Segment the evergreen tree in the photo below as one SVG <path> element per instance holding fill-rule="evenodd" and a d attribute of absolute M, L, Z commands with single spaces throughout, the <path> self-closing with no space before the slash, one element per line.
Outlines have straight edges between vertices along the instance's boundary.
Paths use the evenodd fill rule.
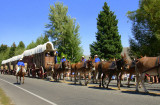
<path fill-rule="evenodd" d="M 9 52 L 8 54 L 9 50 L 9 47 L 7 45 L 1 44 L 0 49 L 0 65 L 1 67 L 2 60 L 8 59 L 9 57 L 8 58 Z"/>
<path fill-rule="evenodd" d="M 11 57 L 15 56 L 15 52 L 16 46 L 15 42 L 14 42 L 11 47 L 9 53 L 9 58 L 11 58 Z"/>
<path fill-rule="evenodd" d="M 25 44 L 21 41 L 20 41 L 15 51 L 15 55 L 19 55 L 23 53 L 25 50 Z"/>
<path fill-rule="evenodd" d="M 49 41 L 48 37 L 49 36 L 45 35 L 42 42 L 43 44 Z"/>
<path fill-rule="evenodd" d="M 106 2 L 105 2 L 103 7 L 103 11 L 100 11 L 100 14 L 98 14 L 97 22 L 97 26 L 98 32 L 96 34 L 96 39 L 97 41 L 92 43 L 90 46 L 91 56 L 92 54 L 92 56 L 96 54 L 100 57 L 104 59 L 113 58 L 119 58 L 120 56 L 121 50 L 122 52 L 121 37 L 118 32 L 118 28 L 117 23 L 118 25 L 118 19 L 117 21 L 115 14 L 114 16 L 114 12 L 110 11 L 110 8 L 108 7 Z"/>
<path fill-rule="evenodd" d="M 36 43 L 33 41 L 27 46 L 26 50 L 31 49 L 36 47 Z"/>
<path fill-rule="evenodd" d="M 5 45 L 1 44 L 0 49 L 0 53 L 3 52 L 5 52 L 7 49 L 7 45 Z"/>
<path fill-rule="evenodd" d="M 19 48 L 24 49 L 25 49 L 25 43 L 24 45 L 23 41 L 20 41 L 17 47 L 19 50 Z"/>

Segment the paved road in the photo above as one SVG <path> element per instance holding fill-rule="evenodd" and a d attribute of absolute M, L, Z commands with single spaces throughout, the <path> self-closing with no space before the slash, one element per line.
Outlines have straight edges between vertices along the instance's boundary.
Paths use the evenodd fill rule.
<path fill-rule="evenodd" d="M 25 77 L 25 84 L 21 85 L 15 83 L 16 81 L 15 76 L 9 75 L 0 75 L 0 86 L 12 100 L 16 105 L 49 105 L 53 104 L 64 105 L 159 105 L 160 101 L 160 96 L 158 92 L 160 92 L 160 88 L 156 87 L 160 85 L 160 84 L 156 85 L 152 85 L 148 84 L 148 88 L 149 86 L 153 93 L 147 94 L 142 93 L 137 93 L 133 91 L 135 86 L 132 86 L 129 90 L 125 87 L 120 90 L 115 90 L 117 89 L 112 88 L 108 89 L 103 89 L 96 87 L 93 86 L 93 84 L 88 86 L 82 86 L 70 84 L 69 83 L 51 82 L 40 79 L 30 78 Z M 114 87 L 114 81 L 111 85 Z"/>

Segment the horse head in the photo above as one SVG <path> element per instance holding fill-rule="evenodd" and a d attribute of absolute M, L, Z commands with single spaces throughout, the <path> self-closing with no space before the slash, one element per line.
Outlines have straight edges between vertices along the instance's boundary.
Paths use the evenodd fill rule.
<path fill-rule="evenodd" d="M 125 52 L 123 57 L 123 55 L 121 55 L 122 58 L 115 63 L 117 63 L 117 67 L 120 71 L 120 69 L 127 70 L 129 69 L 129 60 L 128 62 Z"/>
<path fill-rule="evenodd" d="M 65 60 L 67 61 L 62 62 L 62 68 L 67 69 L 71 69 L 71 65 L 70 61 L 69 61 Z"/>
<path fill-rule="evenodd" d="M 94 68 L 94 64 L 95 66 L 94 62 L 93 64 L 94 60 L 90 59 L 86 61 L 86 64 L 89 69 Z"/>

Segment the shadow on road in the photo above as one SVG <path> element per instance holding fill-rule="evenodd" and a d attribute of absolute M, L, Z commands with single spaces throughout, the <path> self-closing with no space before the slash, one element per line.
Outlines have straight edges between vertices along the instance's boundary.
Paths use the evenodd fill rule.
<path fill-rule="evenodd" d="M 152 91 L 156 91 L 160 92 L 160 89 L 147 89 Z"/>
<path fill-rule="evenodd" d="M 122 93 L 129 94 L 141 95 L 154 96 L 160 96 L 159 94 L 153 93 L 148 93 L 142 92 L 130 91 L 121 91 Z"/>
<path fill-rule="evenodd" d="M 105 88 L 96 87 L 92 86 L 94 87 L 91 86 L 89 87 L 88 88 L 101 90 L 114 90 L 116 89 L 107 88 L 109 89 Z"/>
<path fill-rule="evenodd" d="M 78 86 L 82 86 L 84 85 L 78 84 L 70 83 L 66 83 L 69 85 Z"/>
<path fill-rule="evenodd" d="M 12 83 L 15 85 L 20 85 L 22 84 L 15 82 L 17 83 Z"/>

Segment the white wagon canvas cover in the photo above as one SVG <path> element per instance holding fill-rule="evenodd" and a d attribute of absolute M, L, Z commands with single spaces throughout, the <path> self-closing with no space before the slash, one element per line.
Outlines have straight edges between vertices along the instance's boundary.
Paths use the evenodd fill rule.
<path fill-rule="evenodd" d="M 48 42 L 42 45 L 39 45 L 36 47 L 35 48 L 24 51 L 23 54 L 16 56 L 13 57 L 6 60 L 3 60 L 1 64 L 3 65 L 4 64 L 15 61 L 19 60 L 24 57 L 26 56 L 30 56 L 36 54 L 41 53 L 45 51 L 54 51 L 57 49 L 54 49 L 54 47 L 52 43 L 50 42 Z"/>

